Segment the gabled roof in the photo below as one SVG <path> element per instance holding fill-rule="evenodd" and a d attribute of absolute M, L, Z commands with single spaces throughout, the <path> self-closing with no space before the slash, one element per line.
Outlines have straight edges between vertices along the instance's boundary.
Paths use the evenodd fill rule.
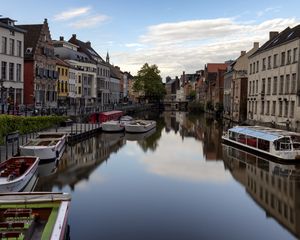
<path fill-rule="evenodd" d="M 42 28 L 43 28 L 43 24 L 37 24 L 35 25 L 18 25 L 19 28 L 26 30 L 26 32 L 24 35 L 24 47 L 25 57 L 34 53 L 40 36 Z M 29 52 L 25 51 L 29 48 L 32 48 L 31 52 L 30 50 L 30 54 L 28 54 Z"/>
<path fill-rule="evenodd" d="M 70 64 L 61 59 L 57 57 L 55 57 L 56 63 L 58 65 L 66 67 L 70 67 Z"/>
<path fill-rule="evenodd" d="M 78 46 L 79 46 L 78 52 L 79 51 L 81 51 L 87 55 L 93 60 L 94 60 L 94 57 L 99 58 L 101 62 L 102 63 L 106 63 L 98 53 L 90 46 L 90 42 L 84 42 L 77 39 L 75 34 L 73 34 L 71 38 L 70 38 L 68 42 L 69 42 Z"/>
<path fill-rule="evenodd" d="M 121 78 L 120 78 L 116 68 L 114 66 L 110 65 L 110 77 L 121 80 Z"/>
<path fill-rule="evenodd" d="M 219 71 L 220 70 L 226 70 L 227 68 L 227 64 L 225 63 L 207 63 L 207 72 L 215 72 L 215 73 Z"/>
<path fill-rule="evenodd" d="M 276 36 L 269 40 L 264 44 L 254 53 L 249 57 L 252 57 L 260 53 L 268 50 L 275 47 L 291 41 L 300 37 L 300 25 L 298 25 L 293 28 L 288 27 Z"/>

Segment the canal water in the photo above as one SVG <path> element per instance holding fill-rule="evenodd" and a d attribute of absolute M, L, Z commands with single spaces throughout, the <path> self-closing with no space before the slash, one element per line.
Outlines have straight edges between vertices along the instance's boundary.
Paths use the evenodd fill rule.
<path fill-rule="evenodd" d="M 57 167 L 53 164 L 40 166 L 40 176 L 35 191 L 61 191 L 71 193 L 72 197 L 69 220 L 71 239 L 141 239 L 146 240 L 187 239 L 292 239 L 300 237 L 300 166 L 273 163 L 230 147 L 223 146 L 220 140 L 224 124 L 202 115 L 196 116 L 178 112 L 166 112 L 156 116 L 157 124 L 156 130 L 145 134 L 103 133 L 95 137 L 72 146 L 68 146 Z"/>

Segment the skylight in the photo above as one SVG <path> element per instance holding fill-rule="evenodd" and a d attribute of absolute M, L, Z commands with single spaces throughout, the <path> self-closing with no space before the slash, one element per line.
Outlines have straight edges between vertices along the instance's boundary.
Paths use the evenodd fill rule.
<path fill-rule="evenodd" d="M 294 31 L 290 33 L 287 37 L 287 39 L 291 37 L 294 33 Z"/>

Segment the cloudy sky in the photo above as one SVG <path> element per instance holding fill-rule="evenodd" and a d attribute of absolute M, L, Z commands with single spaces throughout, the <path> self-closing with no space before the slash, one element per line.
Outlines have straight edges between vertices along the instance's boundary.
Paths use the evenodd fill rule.
<path fill-rule="evenodd" d="M 206 62 L 221 62 L 238 57 L 241 50 L 250 50 L 255 40 L 261 44 L 267 40 L 269 31 L 281 31 L 288 26 L 292 27 L 300 23 L 299 9 L 300 5 L 299 0 L 289 1 L 268 0 L 260 1 L 232 1 L 166 0 L 139 1 L 135 0 L 80 0 L 50 1 L 17 0 L 1 2 L 1 8 L 0 15 L 17 20 L 19 24 L 37 24 L 42 23 L 44 18 L 48 19 L 53 40 L 63 35 L 68 40 L 74 32 L 81 41 L 91 41 L 94 48 L 105 58 L 107 50 L 110 54 L 111 63 L 120 66 L 122 70 L 131 71 L 134 75 L 145 62 L 158 65 L 163 77 L 180 75 L 184 71 L 191 73 L 203 68 Z"/>

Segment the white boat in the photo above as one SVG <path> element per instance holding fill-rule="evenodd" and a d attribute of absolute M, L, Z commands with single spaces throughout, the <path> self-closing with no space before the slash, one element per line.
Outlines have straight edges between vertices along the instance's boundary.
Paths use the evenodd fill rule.
<path fill-rule="evenodd" d="M 132 121 L 133 121 L 133 118 L 130 116 L 125 115 L 127 116 L 123 116 L 118 120 L 113 120 L 102 123 L 102 131 L 109 132 L 117 132 L 124 131 L 125 129 L 125 125 L 126 125 Z"/>
<path fill-rule="evenodd" d="M 126 132 L 135 133 L 140 133 L 147 132 L 156 127 L 156 121 L 150 120 L 134 120 L 136 121 L 131 121 L 131 122 L 125 125 L 125 130 Z"/>
<path fill-rule="evenodd" d="M 226 134 L 222 138 L 223 142 L 227 144 L 235 146 L 247 151 L 261 154 L 265 158 L 273 160 L 278 160 L 282 161 L 291 160 L 300 160 L 300 134 L 293 132 L 259 126 L 235 126 L 237 127 L 230 128 Z"/>
<path fill-rule="evenodd" d="M 0 239 L 42 239 L 57 240 L 70 239 L 70 229 L 68 223 L 68 216 L 71 198 L 70 194 L 62 193 L 35 192 L 33 193 L 6 193 L 0 194 L 1 216 L 0 235 Z"/>
<path fill-rule="evenodd" d="M 18 192 L 23 190 L 26 186 L 29 181 L 36 175 L 39 162 L 40 158 L 33 156 L 32 157 L 26 156 L 20 156 L 18 157 L 13 157 L 1 163 L 0 164 L 0 192 Z"/>
<path fill-rule="evenodd" d="M 28 141 L 29 142 L 22 146 L 20 146 L 20 154 L 24 156 L 38 156 L 40 159 L 40 164 L 52 162 L 60 159 L 64 151 L 66 142 L 66 135 L 63 133 L 41 133 L 34 139 L 32 139 Z"/>
<path fill-rule="evenodd" d="M 148 131 L 149 132 L 137 133 L 133 133 L 127 132 L 125 135 L 125 139 L 128 141 L 141 141 L 146 139 L 152 135 L 156 132 L 156 129 L 154 128 Z"/>

